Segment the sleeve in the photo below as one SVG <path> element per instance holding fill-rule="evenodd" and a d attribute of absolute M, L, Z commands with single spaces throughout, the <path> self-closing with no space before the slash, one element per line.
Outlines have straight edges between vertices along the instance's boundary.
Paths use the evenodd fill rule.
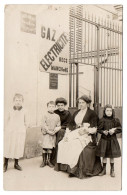
<path fill-rule="evenodd" d="M 93 127 L 97 127 L 98 123 L 98 117 L 96 113 L 94 112 L 93 112 L 90 117 L 90 121 L 89 121 L 91 129 Z"/>
<path fill-rule="evenodd" d="M 99 120 L 97 130 L 98 133 L 103 134 L 103 131 L 101 130 L 104 130 L 104 122 L 103 118 Z"/>
<path fill-rule="evenodd" d="M 30 123 L 29 114 L 27 110 L 25 110 L 24 115 L 24 124 L 27 129 L 30 125 Z"/>
<path fill-rule="evenodd" d="M 122 127 L 120 122 L 118 118 L 116 118 L 115 121 L 115 129 L 116 127 L 115 133 L 117 134 L 122 132 Z"/>
<path fill-rule="evenodd" d="M 71 118 L 69 125 L 70 126 L 68 126 L 71 131 L 75 130 L 76 126 L 75 119 L 74 121 L 76 114 L 77 116 L 77 112 L 75 112 Z"/>
<path fill-rule="evenodd" d="M 61 128 L 61 123 L 60 118 L 57 114 L 57 119 L 56 128 L 55 126 L 54 130 L 56 134 Z"/>
<path fill-rule="evenodd" d="M 42 130 L 45 129 L 46 125 L 47 127 L 46 120 L 46 115 L 43 115 L 42 118 L 41 122 L 41 126 Z"/>
<path fill-rule="evenodd" d="M 4 125 L 4 130 L 5 132 L 8 128 L 7 129 L 10 119 L 11 115 L 10 114 L 10 110 L 7 115 L 7 117 L 6 115 L 4 122 L 5 120 Z"/>
<path fill-rule="evenodd" d="M 69 111 L 67 113 L 66 119 L 62 125 L 61 126 L 62 129 L 65 129 L 70 126 L 71 119 L 71 115 Z"/>
<path fill-rule="evenodd" d="M 58 120 L 57 121 L 57 125 L 55 126 L 59 127 L 61 124 L 60 118 L 57 114 Z"/>
<path fill-rule="evenodd" d="M 97 132 L 97 128 L 95 127 L 91 127 L 93 128 L 88 128 L 89 132 L 89 134 L 96 134 Z"/>

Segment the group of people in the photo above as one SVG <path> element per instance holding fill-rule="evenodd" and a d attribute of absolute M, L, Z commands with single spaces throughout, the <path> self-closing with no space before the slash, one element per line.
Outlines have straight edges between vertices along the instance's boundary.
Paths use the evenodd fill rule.
<path fill-rule="evenodd" d="M 106 174 L 106 168 L 107 158 L 110 158 L 110 163 L 111 167 L 110 172 L 111 177 L 115 177 L 114 166 L 114 158 L 120 157 L 121 155 L 120 147 L 117 138 L 116 134 L 123 132 L 121 126 L 119 119 L 115 117 L 114 109 L 109 104 L 104 107 L 103 117 L 100 120 L 97 115 L 94 111 L 90 109 L 90 105 L 91 101 L 90 97 L 84 95 L 77 99 L 79 106 L 79 108 L 72 116 L 69 111 L 65 109 L 67 104 L 66 99 L 62 98 L 57 98 L 55 102 L 50 100 L 47 104 L 47 113 L 43 117 L 41 126 L 42 138 L 42 162 L 40 166 L 42 168 L 47 165 L 57 171 L 63 171 L 69 173 L 69 177 L 77 177 L 81 179 L 83 178 L 95 176 L 99 175 L 102 176 Z M 15 159 L 14 168 L 21 171 L 22 169 L 18 162 L 19 158 L 23 157 L 27 124 L 26 123 L 26 116 L 25 111 L 23 107 L 23 96 L 20 94 L 16 94 L 14 97 L 14 107 L 10 110 L 7 126 L 5 129 L 4 152 L 4 172 L 6 172 L 8 167 L 8 159 L 11 158 Z M 98 133 L 102 135 L 100 139 L 98 144 L 97 142 L 97 137 Z M 101 156 L 102 158 L 102 163 L 101 160 Z"/>

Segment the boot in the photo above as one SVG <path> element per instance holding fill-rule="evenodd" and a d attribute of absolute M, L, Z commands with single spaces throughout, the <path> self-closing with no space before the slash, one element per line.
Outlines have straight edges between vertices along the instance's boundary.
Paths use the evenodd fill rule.
<path fill-rule="evenodd" d="M 103 163 L 103 169 L 101 173 L 98 175 L 101 176 L 106 175 L 106 163 Z"/>
<path fill-rule="evenodd" d="M 47 158 L 47 153 L 43 153 L 42 156 L 43 160 L 40 166 L 41 168 L 45 166 L 46 166 L 47 162 L 46 163 L 47 159 L 46 156 Z"/>
<path fill-rule="evenodd" d="M 71 173 L 70 173 L 68 177 L 75 177 L 75 175 Z"/>
<path fill-rule="evenodd" d="M 18 163 L 18 159 L 15 159 L 14 168 L 20 171 L 22 171 L 22 169 L 19 165 Z"/>
<path fill-rule="evenodd" d="M 8 158 L 4 158 L 4 164 L 3 171 L 6 172 L 8 167 Z"/>
<path fill-rule="evenodd" d="M 51 153 L 48 153 L 47 164 L 49 167 L 53 168 L 54 167 L 51 162 L 50 160 L 51 158 Z"/>
<path fill-rule="evenodd" d="M 114 167 L 114 163 L 110 163 L 111 167 L 110 174 L 111 177 L 115 177 Z"/>

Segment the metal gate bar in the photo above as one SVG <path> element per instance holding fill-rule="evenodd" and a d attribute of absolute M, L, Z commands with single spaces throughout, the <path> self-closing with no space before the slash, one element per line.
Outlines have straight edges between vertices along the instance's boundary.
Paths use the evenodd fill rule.
<path fill-rule="evenodd" d="M 107 103 L 114 104 L 115 107 L 122 106 L 121 92 L 122 94 L 122 62 L 121 58 L 122 46 L 122 32 L 119 27 L 108 21 L 99 18 L 98 21 L 92 14 L 91 18 L 89 14 L 85 14 L 82 5 L 78 6 L 72 6 L 70 9 L 70 48 L 70 69 L 72 69 L 72 63 L 76 68 L 76 72 L 79 73 L 79 64 L 86 65 L 94 66 L 94 100 L 95 110 L 99 113 L 99 105 L 103 106 Z M 76 81 L 73 80 L 73 88 L 70 83 L 70 88 L 72 95 L 76 94 L 75 98 L 77 98 L 78 90 L 78 79 L 76 75 Z M 70 102 L 69 106 L 75 106 L 76 101 Z M 72 74 L 72 70 L 70 70 L 70 81 L 75 74 Z M 74 85 L 75 82 L 75 87 Z"/>

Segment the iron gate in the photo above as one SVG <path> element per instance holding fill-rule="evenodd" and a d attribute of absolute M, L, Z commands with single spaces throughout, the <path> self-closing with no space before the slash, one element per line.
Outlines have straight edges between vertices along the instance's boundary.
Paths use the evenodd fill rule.
<path fill-rule="evenodd" d="M 83 9 L 83 5 L 76 6 L 71 6 L 69 16 L 69 27 L 70 31 L 69 44 L 70 65 L 69 74 L 69 107 L 77 107 L 76 99 L 79 95 L 79 77 L 82 72 L 79 72 L 79 66 L 94 66 L 94 109 L 99 115 L 100 111 L 100 108 L 104 106 L 105 104 L 109 103 L 113 105 L 117 108 L 122 108 L 122 31 L 118 24 L 111 23 L 111 21 L 104 19 L 97 18 L 89 15 Z"/>

